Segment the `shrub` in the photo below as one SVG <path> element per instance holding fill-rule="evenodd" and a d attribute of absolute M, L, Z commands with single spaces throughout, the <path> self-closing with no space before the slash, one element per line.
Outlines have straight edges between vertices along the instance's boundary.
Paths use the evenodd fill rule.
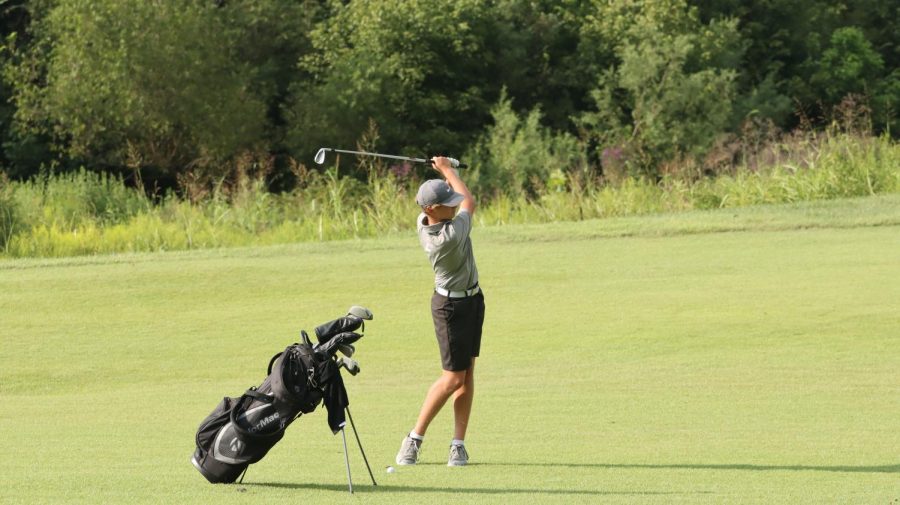
<path fill-rule="evenodd" d="M 503 93 L 498 103 L 492 110 L 493 123 L 466 157 L 472 167 L 471 184 L 478 193 L 485 195 L 505 194 L 512 197 L 525 196 L 533 198 L 546 191 L 563 189 L 566 171 L 583 170 L 586 164 L 584 151 L 576 139 L 567 133 L 555 133 L 540 124 L 541 112 L 536 108 L 522 118 L 513 110 L 511 100 Z"/>
<path fill-rule="evenodd" d="M 361 167 L 372 175 L 367 184 L 340 174 L 334 168 L 323 174 L 308 175 L 303 184 L 290 193 L 273 194 L 266 191 L 264 173 L 239 173 L 235 179 L 218 181 L 202 198 L 192 199 L 170 194 L 154 203 L 116 177 L 104 176 L 83 170 L 75 173 L 49 175 L 26 182 L 0 182 L 0 243 L 6 256 L 56 256 L 257 245 L 370 237 L 389 232 L 412 233 L 417 209 L 412 197 L 420 181 L 396 175 L 389 168 L 375 164 Z M 826 134 L 791 135 L 761 149 L 776 153 L 769 157 L 751 157 L 714 177 L 684 175 L 689 169 L 675 170 L 658 182 L 653 178 L 627 177 L 613 185 L 573 167 L 560 167 L 549 176 L 563 179 L 557 187 L 533 185 L 535 194 L 519 191 L 499 191 L 479 207 L 477 223 L 497 225 L 575 220 L 774 203 L 784 203 L 900 192 L 900 146 L 886 136 L 874 137 L 834 130 Z M 533 125 L 530 139 L 543 142 L 544 156 L 554 145 L 546 132 Z M 498 152 L 501 156 L 528 151 L 521 146 Z M 536 173 L 547 175 L 544 165 L 533 167 Z"/>

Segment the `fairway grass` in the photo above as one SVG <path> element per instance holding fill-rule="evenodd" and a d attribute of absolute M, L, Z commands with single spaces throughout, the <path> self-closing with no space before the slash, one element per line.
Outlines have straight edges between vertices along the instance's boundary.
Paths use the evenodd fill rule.
<path fill-rule="evenodd" d="M 453 409 L 446 407 L 427 433 L 421 464 L 386 473 L 439 367 L 429 308 L 432 273 L 414 235 L 369 240 L 256 248 L 0 262 L 0 446 L 4 451 L 0 503 L 271 504 L 296 503 L 867 503 L 888 505 L 900 502 L 900 196 L 544 225 L 475 228 L 473 239 L 487 307 L 482 355 L 476 365 L 477 391 L 467 444 L 473 463 L 466 468 L 446 468 Z M 347 494 L 342 442 L 328 431 L 324 409 L 298 419 L 264 460 L 250 467 L 243 485 L 209 485 L 190 464 L 195 430 L 223 396 L 236 396 L 262 381 L 269 358 L 316 325 L 339 316 L 353 303 L 368 306 L 375 314 L 356 350 L 362 373 L 346 379 L 354 419 L 379 486 L 372 486 L 352 436 L 348 438 L 356 495 Z"/>

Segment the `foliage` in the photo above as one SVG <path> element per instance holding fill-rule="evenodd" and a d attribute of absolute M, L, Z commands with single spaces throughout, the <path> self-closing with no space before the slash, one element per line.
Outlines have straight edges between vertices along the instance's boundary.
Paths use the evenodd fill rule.
<path fill-rule="evenodd" d="M 810 84 L 817 90 L 817 94 L 824 102 L 839 106 L 843 98 L 850 95 L 869 97 L 871 102 L 876 108 L 875 120 L 880 126 L 899 127 L 897 110 L 900 105 L 900 69 L 895 68 L 888 74 L 882 57 L 872 46 L 859 27 L 847 27 L 835 30 L 832 34 L 829 46 L 823 53 Z"/>
<path fill-rule="evenodd" d="M 158 195 L 173 187 L 188 194 L 193 183 L 232 177 L 231 168 L 244 156 L 273 159 L 268 188 L 281 191 L 303 183 L 291 177 L 292 158 L 302 164 L 321 146 L 352 147 L 375 124 L 380 135 L 371 149 L 413 155 L 476 153 L 497 130 L 491 108 L 508 99 L 510 112 L 547 138 L 571 140 L 562 156 L 575 164 L 564 168 L 536 167 L 508 191 L 534 196 L 540 186 L 559 187 L 560 173 L 601 171 L 613 183 L 627 176 L 664 177 L 669 165 L 705 159 L 743 133 L 747 123 L 770 123 L 780 131 L 823 129 L 838 119 L 847 96 L 870 111 L 871 130 L 897 137 L 900 94 L 900 43 L 897 39 L 900 6 L 875 0 L 665 0 L 651 3 L 632 0 L 453 0 L 258 0 L 139 2 L 121 0 L 0 0 L 0 68 L 0 172 L 21 181 L 45 171 L 69 171 L 81 168 L 130 175 L 128 181 Z M 345 156 L 339 170 L 363 183 L 369 175 Z"/>
<path fill-rule="evenodd" d="M 846 39 L 847 30 L 859 31 L 867 42 L 856 41 L 855 46 L 870 45 L 884 62 L 886 69 L 896 69 L 900 63 L 900 41 L 896 36 L 900 27 L 900 7 L 896 3 L 873 0 L 783 0 L 767 1 L 745 0 L 691 0 L 704 20 L 728 17 L 738 18 L 740 34 L 747 46 L 739 78 L 739 93 L 745 96 L 765 92 L 778 102 L 777 114 L 769 116 L 783 128 L 791 129 L 808 121 L 820 125 L 828 122 L 830 109 L 839 103 L 846 93 L 859 91 L 834 89 L 832 96 L 822 96 L 822 83 L 814 84 L 814 76 L 822 72 L 821 64 L 826 53 L 834 50 L 835 34 Z M 874 125 L 877 131 L 884 131 L 893 119 L 893 115 L 876 110 Z M 873 91 L 890 85 L 890 74 L 877 76 L 868 87 Z M 750 112 L 755 108 L 739 105 L 739 110 Z M 793 110 L 800 114 L 786 114 Z"/>
<path fill-rule="evenodd" d="M 812 84 L 821 91 L 821 97 L 830 102 L 839 100 L 849 93 L 867 94 L 870 83 L 875 82 L 884 69 L 883 60 L 866 39 L 862 31 L 854 27 L 840 28 L 833 32 L 830 45 L 823 53 L 817 69 L 813 75 Z"/>
<path fill-rule="evenodd" d="M 597 18 L 604 20 L 600 29 L 609 41 L 616 44 L 616 53 L 621 62 L 619 66 L 604 73 L 592 94 L 598 110 L 583 114 L 581 124 L 598 142 L 599 149 L 618 148 L 624 150 L 628 171 L 633 174 L 655 175 L 660 162 L 686 154 L 699 154 L 705 151 L 729 122 L 740 50 L 735 21 L 713 21 L 706 25 L 700 23 L 696 13 L 680 0 L 654 3 L 652 7 L 640 8 L 630 1 L 611 2 Z"/>
<path fill-rule="evenodd" d="M 252 149 L 266 137 L 268 126 L 268 103 L 278 87 L 271 74 L 271 58 L 263 50 L 271 46 L 251 44 L 257 34 L 272 25 L 290 26 L 281 17 L 288 13 L 299 17 L 303 11 L 282 1 L 229 2 L 222 8 L 215 3 L 184 0 L 168 2 L 142 2 L 61 0 L 33 27 L 34 43 L 17 51 L 15 64 L 7 67 L 7 79 L 15 89 L 16 114 L 23 132 L 51 134 L 58 148 L 69 158 L 90 160 L 99 167 L 146 166 L 166 172 L 180 171 Z"/>
<path fill-rule="evenodd" d="M 0 177 L 0 247 L 5 249 L 9 239 L 20 230 L 21 225 L 19 224 L 18 213 L 15 203 L 12 197 L 13 193 L 12 186 L 4 179 Z"/>
<path fill-rule="evenodd" d="M 476 0 L 366 0 L 357 2 L 332 2 L 330 16 L 313 30 L 311 37 L 314 51 L 301 60 L 301 67 L 312 76 L 312 81 L 296 83 L 293 89 L 295 99 L 290 109 L 292 127 L 290 141 L 294 153 L 313 152 L 318 146 L 338 143 L 351 146 L 374 119 L 384 142 L 401 150 L 422 153 L 460 152 L 485 119 L 489 103 L 496 94 L 496 81 L 492 79 L 494 67 L 505 65 L 493 49 L 506 45 L 497 39 L 489 4 Z"/>
<path fill-rule="evenodd" d="M 47 174 L 27 182 L 10 181 L 0 186 L 0 231 L 4 256 L 54 256 L 259 245 L 371 237 L 394 232 L 411 233 L 417 208 L 412 200 L 420 179 L 395 175 L 394 170 L 374 162 L 363 168 L 372 175 L 367 185 L 331 167 L 326 173 L 305 172 L 303 185 L 288 193 L 274 194 L 266 190 L 265 171 L 254 172 L 242 167 L 234 178 L 224 179 L 186 199 L 171 193 L 154 202 L 119 179 L 83 170 L 64 174 Z M 476 191 L 482 200 L 476 219 L 482 224 L 554 222 L 773 203 L 786 203 L 900 192 L 900 146 L 885 137 L 867 137 L 835 130 L 825 135 L 790 136 L 758 148 L 761 154 L 743 161 L 715 178 L 695 177 L 690 166 L 665 175 L 660 182 L 646 178 L 625 177 L 610 185 L 584 171 L 562 171 L 576 161 L 554 160 L 556 150 L 575 139 L 554 137 L 538 126 L 536 110 L 524 118 L 513 113 L 506 98 L 496 107 L 497 123 L 473 157 L 485 156 L 472 187 L 497 188 L 493 196 Z M 555 185 L 529 185 L 526 176 L 546 167 L 532 162 L 536 159 L 560 168 L 547 176 Z M 517 182 L 532 188 L 532 193 L 519 192 Z M 516 172 L 502 172 L 504 167 L 516 167 Z"/>
<path fill-rule="evenodd" d="M 574 137 L 565 133 L 557 134 L 541 125 L 541 111 L 536 108 L 522 118 L 512 109 L 511 100 L 503 93 L 498 104 L 492 109 L 493 123 L 466 158 L 474 166 L 471 177 L 473 189 L 479 194 L 490 195 L 502 193 L 512 197 L 533 197 L 548 190 L 564 189 L 566 178 L 565 171 L 583 169 L 586 163 L 582 149 Z"/>

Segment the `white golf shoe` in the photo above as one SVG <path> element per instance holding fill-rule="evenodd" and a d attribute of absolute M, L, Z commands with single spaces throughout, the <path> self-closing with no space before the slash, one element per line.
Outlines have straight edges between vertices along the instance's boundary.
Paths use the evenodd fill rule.
<path fill-rule="evenodd" d="M 404 438 L 395 460 L 397 465 L 415 465 L 418 460 L 420 449 L 420 442 L 417 441 L 409 436 Z"/>
<path fill-rule="evenodd" d="M 463 445 L 451 445 L 450 448 L 449 458 L 447 466 L 451 467 L 458 466 L 463 466 L 467 465 L 469 457 L 467 451 Z"/>

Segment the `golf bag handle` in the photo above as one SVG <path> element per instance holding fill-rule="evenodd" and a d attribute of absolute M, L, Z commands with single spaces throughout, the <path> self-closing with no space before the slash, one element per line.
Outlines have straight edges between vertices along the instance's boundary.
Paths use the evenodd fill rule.
<path fill-rule="evenodd" d="M 272 357 L 268 365 L 267 370 L 267 375 L 270 375 L 274 364 L 277 359 L 284 354 L 283 352 L 279 352 Z"/>

